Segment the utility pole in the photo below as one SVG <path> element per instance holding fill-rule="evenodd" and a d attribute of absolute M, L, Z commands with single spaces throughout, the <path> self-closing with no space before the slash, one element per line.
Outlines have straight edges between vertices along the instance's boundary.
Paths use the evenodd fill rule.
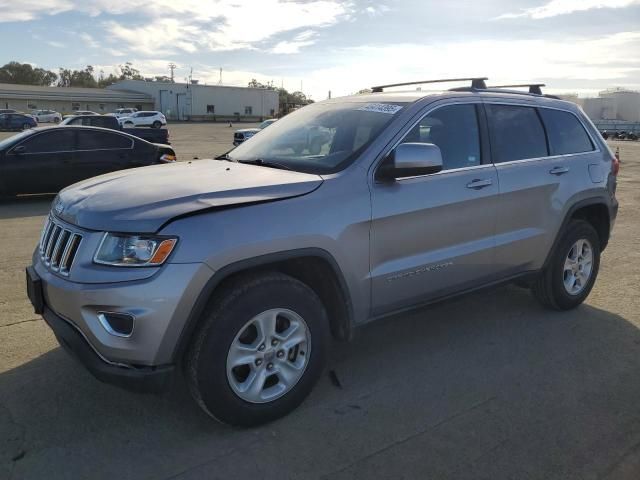
<path fill-rule="evenodd" d="M 218 85 L 222 85 L 222 67 L 220 67 L 219 72 L 219 78 Z"/>
<path fill-rule="evenodd" d="M 174 83 L 174 71 L 177 67 L 178 66 L 174 63 L 172 62 L 168 64 L 168 67 L 170 71 L 170 74 L 171 82 Z"/>

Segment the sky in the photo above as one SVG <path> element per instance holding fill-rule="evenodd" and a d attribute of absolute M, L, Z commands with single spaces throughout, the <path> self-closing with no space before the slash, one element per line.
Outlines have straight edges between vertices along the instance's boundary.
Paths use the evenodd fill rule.
<path fill-rule="evenodd" d="M 120 64 L 129 61 L 146 76 L 169 75 L 168 63 L 176 63 L 175 80 L 184 81 L 193 69 L 193 78 L 207 84 L 217 84 L 221 67 L 223 85 L 245 85 L 253 78 L 292 90 L 301 90 L 315 100 L 350 94 L 373 85 L 436 78 L 487 76 L 492 84 L 532 82 L 547 83 L 549 93 L 574 93 L 589 97 L 606 88 L 617 87 L 640 89 L 640 0 L 484 0 L 480 1 L 432 0 L 97 0 L 0 0 L 0 65 L 13 60 L 53 70 L 60 68 L 83 68 L 89 64 L 108 75 Z"/>

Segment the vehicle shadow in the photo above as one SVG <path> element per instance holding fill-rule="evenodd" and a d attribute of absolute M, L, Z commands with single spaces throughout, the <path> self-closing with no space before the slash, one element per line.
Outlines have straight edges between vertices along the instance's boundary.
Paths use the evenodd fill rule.
<path fill-rule="evenodd" d="M 47 215 L 51 207 L 51 203 L 55 197 L 55 194 L 43 194 L 41 195 L 35 195 L 21 196 L 11 199 L 0 199 L 0 219 L 7 219 Z"/>
<path fill-rule="evenodd" d="M 541 308 L 526 291 L 509 285 L 490 292 L 478 292 L 463 299 L 375 323 L 362 329 L 351 344 L 334 344 L 329 372 L 301 408 L 278 422 L 256 429 L 236 429 L 215 423 L 194 405 L 181 378 L 165 396 L 132 394 L 97 382 L 59 347 L 16 368 L 0 374 L 0 439 L 0 473 L 13 473 L 16 478 L 310 478 L 390 478 L 532 478 L 568 478 L 594 477 L 607 470 L 629 445 L 637 443 L 640 420 L 640 354 L 640 330 L 623 317 L 585 304 L 572 312 L 550 312 Z M 295 445 L 296 455 L 285 454 Z"/>

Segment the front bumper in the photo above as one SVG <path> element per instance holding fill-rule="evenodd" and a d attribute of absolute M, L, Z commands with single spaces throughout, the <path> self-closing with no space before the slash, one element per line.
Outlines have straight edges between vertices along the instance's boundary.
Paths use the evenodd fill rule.
<path fill-rule="evenodd" d="M 49 270 L 35 251 L 32 268 L 41 282 L 43 306 L 56 316 L 76 330 L 96 355 L 108 364 L 135 369 L 157 369 L 162 366 L 175 364 L 179 359 L 175 359 L 176 345 L 198 296 L 214 272 L 205 264 L 199 263 L 177 264 L 166 264 L 150 277 L 138 280 L 104 283 L 80 283 L 72 281 Z M 127 314 L 135 318 L 133 331 L 129 337 L 117 336 L 107 330 L 99 318 L 100 312 L 111 312 Z"/>
<path fill-rule="evenodd" d="M 166 390 L 170 384 L 174 371 L 174 365 L 169 365 L 158 367 L 143 367 L 133 368 L 110 363 L 98 355 L 78 329 L 45 306 L 42 315 L 46 322 L 53 331 L 60 345 L 83 364 L 95 378 L 103 382 L 115 385 L 128 390 L 143 393 L 159 393 Z"/>

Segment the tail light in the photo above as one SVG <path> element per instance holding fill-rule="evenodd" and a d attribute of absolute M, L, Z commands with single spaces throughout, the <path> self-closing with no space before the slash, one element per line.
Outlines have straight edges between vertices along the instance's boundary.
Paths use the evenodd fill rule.
<path fill-rule="evenodd" d="M 617 176 L 619 172 L 620 166 L 620 157 L 619 146 L 616 150 L 615 154 L 612 159 L 611 168 L 611 173 L 615 176 Z"/>

